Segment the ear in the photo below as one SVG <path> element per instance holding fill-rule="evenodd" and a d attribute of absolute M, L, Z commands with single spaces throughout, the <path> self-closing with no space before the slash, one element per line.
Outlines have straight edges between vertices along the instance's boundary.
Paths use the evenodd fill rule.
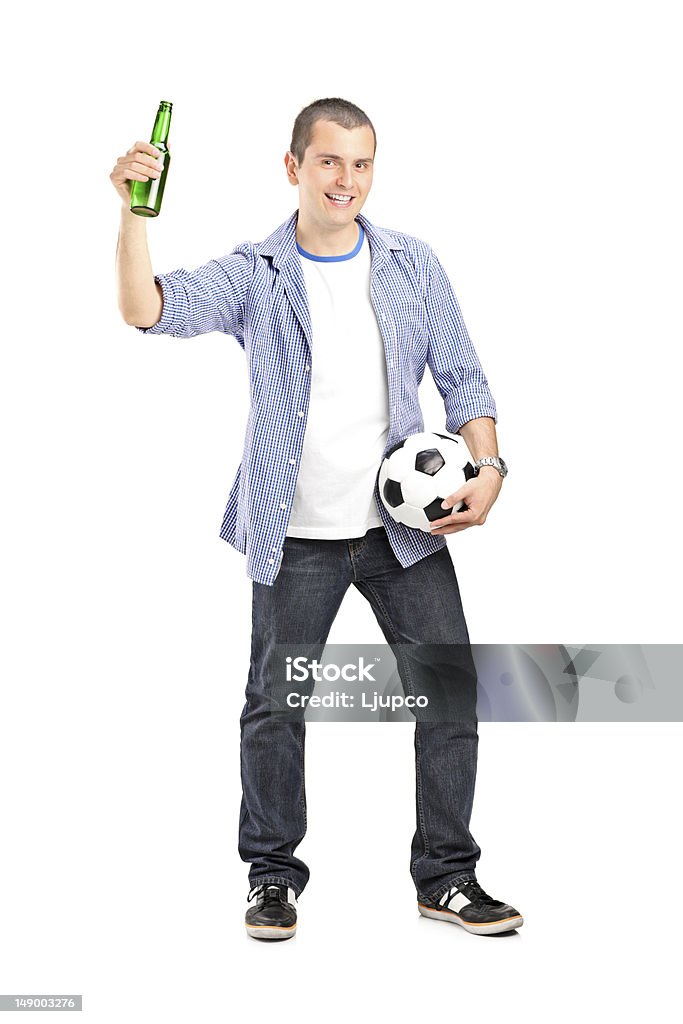
<path fill-rule="evenodd" d="M 284 158 L 285 167 L 290 184 L 298 184 L 296 157 L 288 150 Z"/>

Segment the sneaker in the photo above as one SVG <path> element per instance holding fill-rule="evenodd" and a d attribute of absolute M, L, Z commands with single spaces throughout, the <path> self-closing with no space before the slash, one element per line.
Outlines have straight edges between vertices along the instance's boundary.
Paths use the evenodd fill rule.
<path fill-rule="evenodd" d="M 248 934 L 254 938 L 279 940 L 291 938 L 295 934 L 297 918 L 296 903 L 296 895 L 293 889 L 281 884 L 266 883 L 253 888 L 246 899 L 248 903 L 256 899 L 254 906 L 248 908 L 245 917 L 245 924 Z"/>
<path fill-rule="evenodd" d="M 522 926 L 524 917 L 510 905 L 491 898 L 475 880 L 463 880 L 454 885 L 437 900 L 418 900 L 418 908 L 421 915 L 426 917 L 458 924 L 470 932 L 477 934 L 493 934 L 511 931 Z"/>

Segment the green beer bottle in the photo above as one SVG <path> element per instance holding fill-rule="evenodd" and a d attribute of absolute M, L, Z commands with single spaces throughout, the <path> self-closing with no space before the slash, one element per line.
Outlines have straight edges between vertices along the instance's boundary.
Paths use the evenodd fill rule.
<path fill-rule="evenodd" d="M 168 101 L 161 101 L 157 112 L 150 142 L 160 151 L 164 163 L 159 178 L 151 178 L 147 181 L 131 181 L 131 194 L 130 210 L 135 214 L 146 217 L 157 217 L 160 211 L 164 190 L 170 162 L 170 153 L 168 147 L 168 139 L 172 109 L 172 103 Z"/>

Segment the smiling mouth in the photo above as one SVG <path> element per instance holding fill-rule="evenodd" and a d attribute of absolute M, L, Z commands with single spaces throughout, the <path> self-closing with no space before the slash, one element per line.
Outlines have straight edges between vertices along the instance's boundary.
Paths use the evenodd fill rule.
<path fill-rule="evenodd" d="M 350 206 L 355 197 L 353 196 L 346 196 L 341 194 L 331 193 L 325 193 L 326 196 L 331 203 L 336 206 L 342 208 Z"/>

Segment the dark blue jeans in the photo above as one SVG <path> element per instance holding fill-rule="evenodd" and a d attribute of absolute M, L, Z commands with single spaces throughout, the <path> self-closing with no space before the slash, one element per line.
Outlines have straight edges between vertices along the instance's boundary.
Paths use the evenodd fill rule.
<path fill-rule="evenodd" d="M 307 821 L 304 770 L 304 721 L 277 721 L 270 711 L 277 661 L 276 645 L 292 643 L 319 644 L 321 652 L 347 589 L 352 583 L 368 600 L 385 637 L 394 652 L 404 690 L 410 693 L 411 683 L 401 652 L 414 644 L 456 645 L 471 656 L 469 638 L 453 564 L 447 546 L 404 569 L 394 554 L 383 527 L 375 527 L 362 537 L 346 540 L 285 539 L 282 564 L 273 586 L 253 582 L 251 660 L 244 708 L 241 717 L 241 766 L 243 793 L 240 816 L 239 850 L 242 860 L 250 862 L 249 881 L 252 886 L 267 882 L 287 884 L 300 896 L 309 878 L 309 868 L 294 853 L 305 834 Z M 472 674 L 467 677 L 469 714 L 456 721 L 415 723 L 417 826 L 411 849 L 411 873 L 419 897 L 439 897 L 457 880 L 476 877 L 475 866 L 481 852 L 469 830 L 474 794 L 477 762 L 476 673 L 472 664 Z"/>

